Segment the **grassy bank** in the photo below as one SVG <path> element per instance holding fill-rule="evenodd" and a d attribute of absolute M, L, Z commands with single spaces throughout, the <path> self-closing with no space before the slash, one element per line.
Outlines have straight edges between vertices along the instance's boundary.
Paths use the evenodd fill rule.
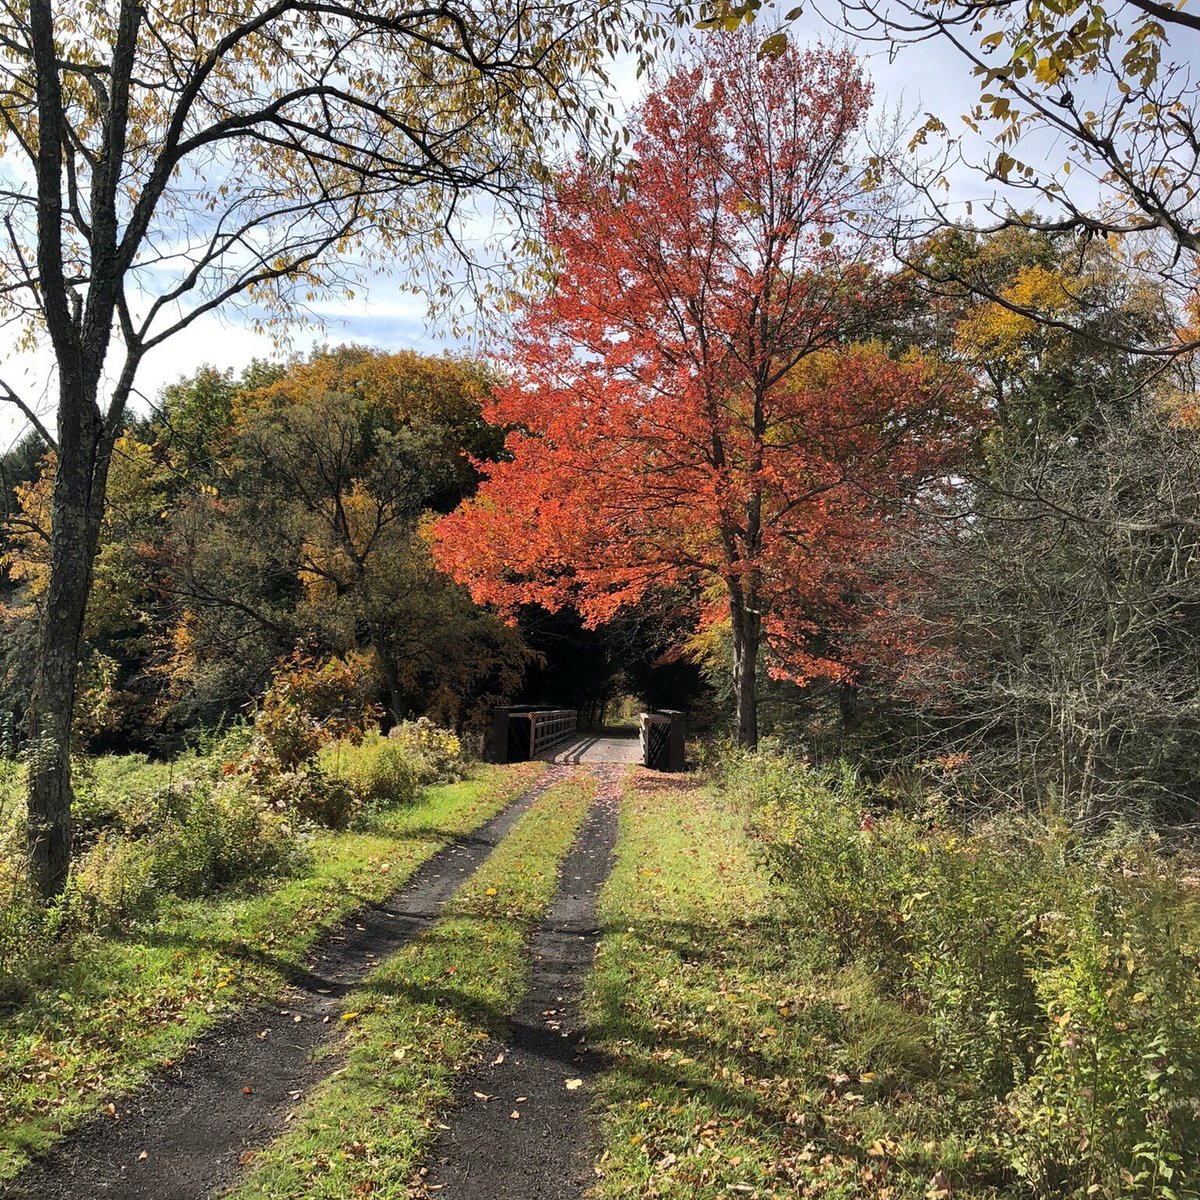
<path fill-rule="evenodd" d="M 287 1134 L 256 1156 L 249 1177 L 232 1195 L 233 1199 L 370 1196 L 386 1200 L 407 1198 L 418 1163 L 436 1135 L 435 1122 L 453 1098 L 454 1076 L 472 1060 L 483 1040 L 500 1037 L 529 980 L 528 937 L 556 891 L 558 868 L 577 834 L 594 791 L 594 779 L 582 775 L 554 786 L 542 796 L 453 900 L 431 931 L 381 965 L 346 1001 L 349 1031 L 345 1043 L 334 1048 L 338 1069 L 305 1100 Z"/>
<path fill-rule="evenodd" d="M 882 1200 L 942 1200 L 949 1197 L 1195 1197 L 1198 1138 L 1196 954 L 1200 919 L 1194 899 L 1155 859 L 1078 846 L 1049 830 L 955 832 L 926 817 L 871 812 L 851 782 L 807 775 L 797 763 L 758 760 L 742 765 L 723 794 L 691 781 L 642 780 L 625 798 L 617 868 L 601 899 L 605 936 L 589 998 L 590 1019 L 612 1063 L 600 1095 L 605 1141 L 601 1197 L 878 1197 Z"/>
<path fill-rule="evenodd" d="M 487 820 L 539 775 L 540 763 L 501 768 L 481 767 L 467 780 L 430 788 L 412 805 L 373 813 L 356 831 L 308 833 L 305 855 L 290 866 L 291 873 L 233 893 L 189 900 L 168 896 L 151 917 L 108 934 L 100 932 L 73 939 L 69 957 L 48 958 L 17 982 L 0 1017 L 0 1178 L 10 1177 L 32 1154 L 40 1153 L 63 1132 L 176 1057 L 226 1010 L 278 989 L 324 931 L 357 908 L 385 897 L 447 842 Z"/>
<path fill-rule="evenodd" d="M 792 1074 L 805 1063 L 809 1030 L 787 969 L 764 875 L 756 871 L 753 853 L 738 817 L 717 805 L 695 779 L 640 776 L 623 801 L 616 867 L 601 896 L 600 916 L 605 931 L 588 997 L 588 1022 L 610 1064 L 599 1093 L 605 1146 L 599 1196 L 726 1197 L 731 1194 L 788 1195 L 809 1175 L 805 1131 L 794 1110 L 805 1085 Z"/>

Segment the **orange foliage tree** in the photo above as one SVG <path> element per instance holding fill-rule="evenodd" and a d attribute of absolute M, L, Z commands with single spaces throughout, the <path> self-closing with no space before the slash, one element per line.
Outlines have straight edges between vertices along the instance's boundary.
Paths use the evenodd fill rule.
<path fill-rule="evenodd" d="M 508 461 L 487 466 L 481 492 L 439 524 L 439 564 L 472 587 L 474 598 L 507 608 L 530 601 L 552 610 L 570 605 L 596 626 L 658 586 L 691 587 L 706 598 L 705 622 L 729 622 L 739 743 L 757 743 L 757 675 L 765 646 L 772 671 L 792 679 L 845 678 L 853 668 L 828 650 L 827 625 L 848 613 L 866 551 L 887 535 L 900 502 L 943 473 L 963 442 L 962 380 L 917 354 L 896 352 L 876 335 L 906 302 L 899 277 L 883 272 L 871 227 L 874 198 L 864 191 L 855 152 L 872 91 L 852 54 L 823 48 L 759 57 L 757 41 L 746 35 L 715 36 L 660 83 L 632 116 L 630 159 L 615 170 L 580 161 L 560 178 L 543 230 L 560 267 L 553 288 L 525 306 L 511 350 L 512 383 L 498 390 L 485 416 L 509 428 Z"/>

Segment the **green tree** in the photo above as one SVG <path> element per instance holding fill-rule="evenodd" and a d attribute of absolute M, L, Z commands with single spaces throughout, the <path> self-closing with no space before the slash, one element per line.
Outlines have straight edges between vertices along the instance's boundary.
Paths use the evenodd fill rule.
<path fill-rule="evenodd" d="M 169 669 L 184 696 L 220 688 L 241 695 L 258 690 L 273 661 L 300 638 L 336 654 L 362 649 L 372 653 L 394 719 L 425 711 L 457 723 L 476 697 L 510 694 L 519 679 L 527 655 L 519 635 L 470 603 L 464 591 L 433 569 L 423 518 L 428 509 L 445 511 L 475 489 L 473 458 L 499 450 L 501 433 L 482 422 L 481 405 L 493 382 L 489 370 L 470 360 L 342 348 L 293 364 L 266 387 L 235 394 L 231 430 L 213 483 L 202 481 L 176 507 L 168 549 L 178 620 L 172 632 Z"/>
<path fill-rule="evenodd" d="M 927 300 L 916 337 L 958 356 L 976 375 L 990 415 L 986 449 L 992 461 L 1036 440 L 1093 438 L 1115 409 L 1128 413 L 1145 387 L 1162 368 L 1130 347 L 1169 339 L 1173 321 L 1167 294 L 1153 279 L 1131 273 L 1105 241 L 1080 245 L 1073 236 L 1014 227 L 993 231 L 947 228 L 929 240 L 916 264 L 925 284 L 918 290 Z"/>
<path fill-rule="evenodd" d="M 92 588 L 84 622 L 81 657 L 84 675 L 75 710 L 78 740 L 85 741 L 98 735 L 124 736 L 126 730 L 147 734 L 152 726 L 153 691 L 145 686 L 127 686 L 142 675 L 151 653 L 159 605 L 154 547 L 164 529 L 164 509 L 170 492 L 168 471 L 155 457 L 155 447 L 127 432 L 115 442 L 104 517 L 101 522 Z M 0 552 L 0 567 L 8 576 L 12 597 L 4 616 L 13 642 L 7 653 L 14 678 L 28 682 L 33 672 L 36 627 L 44 619 L 50 579 L 52 490 L 57 457 L 51 452 L 43 455 L 30 481 L 15 488 L 15 508 L 6 523 L 7 536 Z M 133 742 L 144 742 L 144 736 L 134 734 Z"/>
<path fill-rule="evenodd" d="M 963 159 L 1022 199 L 1015 205 L 1000 197 L 987 206 L 996 224 L 1096 238 L 1129 238 L 1126 269 L 1158 272 L 1191 293 L 1200 239 L 1193 212 L 1200 189 L 1200 128 L 1192 66 L 1200 43 L 1200 17 L 1183 7 L 1151 0 L 873 0 L 837 0 L 835 17 L 845 28 L 894 47 L 920 42 L 940 48 L 978 88 L 977 99 L 962 113 L 929 114 L 909 146 L 928 154 L 936 142 L 944 149 L 916 177 L 928 214 L 950 225 L 957 221 L 938 182 L 949 164 Z M 1160 342 L 1134 343 L 1142 351 L 1167 356 L 1200 343 L 1169 336 Z M 969 140 L 972 133 L 986 140 L 985 160 L 975 162 Z M 1055 317 L 1029 305 L 1028 315 Z"/>

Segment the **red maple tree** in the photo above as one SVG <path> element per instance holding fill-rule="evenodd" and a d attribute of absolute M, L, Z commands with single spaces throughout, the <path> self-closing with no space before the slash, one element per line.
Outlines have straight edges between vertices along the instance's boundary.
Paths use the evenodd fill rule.
<path fill-rule="evenodd" d="M 629 160 L 615 169 L 581 161 L 561 177 L 543 227 L 559 266 L 553 287 L 523 310 L 510 355 L 512 382 L 497 392 L 487 417 L 509 427 L 509 461 L 490 465 L 478 495 L 438 525 L 437 558 L 483 602 L 574 607 L 594 626 L 657 586 L 690 586 L 706 599 L 705 620 L 730 622 L 739 743 L 757 742 L 757 673 L 765 644 L 772 671 L 798 680 L 846 677 L 853 667 L 816 648 L 816 638 L 858 589 L 857 564 L 895 521 L 896 504 L 944 470 L 963 438 L 954 412 L 962 381 L 915 353 L 896 353 L 872 336 L 904 301 L 899 278 L 882 271 L 855 151 L 872 93 L 858 62 L 848 52 L 819 48 L 759 58 L 756 38 L 714 35 L 655 89 L 632 116 Z"/>

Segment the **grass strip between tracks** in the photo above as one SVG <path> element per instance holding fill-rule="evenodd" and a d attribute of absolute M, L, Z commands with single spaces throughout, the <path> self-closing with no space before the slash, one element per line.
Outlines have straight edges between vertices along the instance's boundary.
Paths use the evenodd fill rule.
<path fill-rule="evenodd" d="M 248 1177 L 231 1194 L 232 1200 L 256 1198 L 373 1196 L 374 1200 L 402 1200 L 434 1136 L 439 1118 L 453 1101 L 455 1078 L 488 1039 L 500 1039 L 529 979 L 528 937 L 555 895 L 559 868 L 580 829 L 595 790 L 594 777 L 581 772 L 549 788 L 454 898 L 432 930 L 382 964 L 345 1002 L 346 1040 L 330 1048 L 340 1061 L 328 1079 L 299 1104 L 285 1134 L 250 1160 Z"/>

